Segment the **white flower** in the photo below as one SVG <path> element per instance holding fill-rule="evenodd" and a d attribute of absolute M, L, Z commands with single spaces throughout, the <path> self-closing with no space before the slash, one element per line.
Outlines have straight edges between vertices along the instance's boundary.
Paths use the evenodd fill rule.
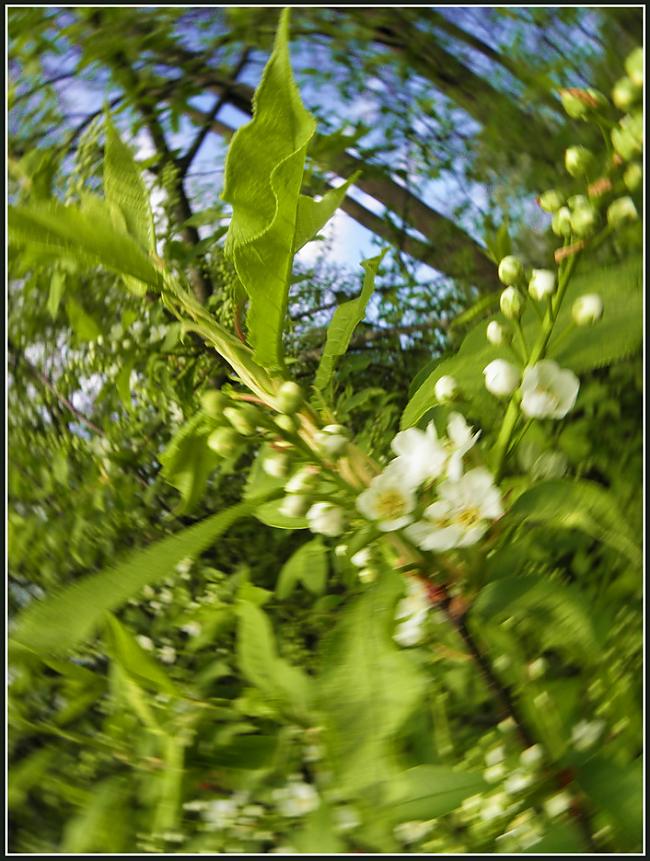
<path fill-rule="evenodd" d="M 434 393 L 437 400 L 443 404 L 454 399 L 458 395 L 459 389 L 456 381 L 451 375 L 444 375 L 439 378 L 434 387 Z"/>
<path fill-rule="evenodd" d="M 572 307 L 572 316 L 576 325 L 581 327 L 585 326 L 592 325 L 599 321 L 603 313 L 603 302 L 601 298 L 598 294 L 585 294 L 577 298 Z"/>
<path fill-rule="evenodd" d="M 537 744 L 535 744 L 523 751 L 520 756 L 521 763 L 526 767 L 534 767 L 540 763 L 543 755 L 541 747 Z"/>
<path fill-rule="evenodd" d="M 529 293 L 534 300 L 541 301 L 545 298 L 552 295 L 555 291 L 556 283 L 556 277 L 554 272 L 550 270 L 538 270 L 534 269 L 528 287 Z"/>
<path fill-rule="evenodd" d="M 238 805 L 237 801 L 234 797 L 229 799 L 221 799 L 209 802 L 204 811 L 203 816 L 215 830 L 219 830 L 227 828 L 235 824 L 238 811 Z"/>
<path fill-rule="evenodd" d="M 136 638 L 137 643 L 139 644 L 141 648 L 147 651 L 152 651 L 154 647 L 153 641 L 148 637 L 144 635 L 137 635 Z"/>
<path fill-rule="evenodd" d="M 401 823 L 394 827 L 393 833 L 397 840 L 404 844 L 409 844 L 417 842 L 429 834 L 433 827 L 433 822 L 427 821 L 414 820 Z"/>
<path fill-rule="evenodd" d="M 168 645 L 162 647 L 159 652 L 160 658 L 164 663 L 169 664 L 173 664 L 176 660 L 176 652 L 174 647 Z"/>
<path fill-rule="evenodd" d="M 196 621 L 191 621 L 182 626 L 181 625 L 181 630 L 190 636 L 195 637 L 199 636 L 202 630 L 202 626 L 200 622 Z"/>
<path fill-rule="evenodd" d="M 500 745 L 488 751 L 485 755 L 485 761 L 487 766 L 492 766 L 502 762 L 505 757 L 505 751 L 503 746 Z"/>
<path fill-rule="evenodd" d="M 544 807 L 548 816 L 554 818 L 565 812 L 570 808 L 572 800 L 568 793 L 565 792 L 561 792 L 547 799 L 544 803 Z"/>
<path fill-rule="evenodd" d="M 398 457 L 391 461 L 386 471 L 393 471 L 397 473 L 401 482 L 412 487 L 416 487 L 428 480 L 434 480 L 447 472 L 448 478 L 457 479 L 462 473 L 462 457 L 471 449 L 478 439 L 480 432 L 474 433 L 461 414 L 454 412 L 449 415 L 447 427 L 448 438 L 439 439 L 434 423 L 430 422 L 425 431 L 414 428 L 410 428 L 397 434 L 391 444 Z"/>
<path fill-rule="evenodd" d="M 518 387 L 520 382 L 520 372 L 514 365 L 507 361 L 502 359 L 496 359 L 491 362 L 484 368 L 483 373 L 485 380 L 485 385 L 488 391 L 497 397 L 503 397 L 511 395 Z"/>
<path fill-rule="evenodd" d="M 504 783 L 504 788 L 505 792 L 512 795 L 523 791 L 532 783 L 532 778 L 529 774 L 515 769 L 508 777 Z"/>
<path fill-rule="evenodd" d="M 408 536 L 424 550 L 443 551 L 458 547 L 466 547 L 476 543 L 486 531 L 489 525 L 487 521 L 497 519 L 503 515 L 500 491 L 494 486 L 492 474 L 486 468 L 476 468 L 468 472 L 457 481 L 446 480 L 439 487 L 439 498 L 424 511 L 424 519 L 406 529 Z"/>
<path fill-rule="evenodd" d="M 284 498 L 278 510 L 280 514 L 290 518 L 303 517 L 309 505 L 309 497 L 297 494 L 290 494 Z"/>
<path fill-rule="evenodd" d="M 484 780 L 489 783 L 496 783 L 505 775 L 505 767 L 503 763 L 498 763 L 487 768 L 483 773 Z"/>
<path fill-rule="evenodd" d="M 289 460 L 287 455 L 282 452 L 274 452 L 263 459 L 262 464 L 263 471 L 268 475 L 275 478 L 280 478 L 286 475 Z"/>
<path fill-rule="evenodd" d="M 372 554 L 369 547 L 364 547 L 350 557 L 350 561 L 355 567 L 364 568 L 370 564 L 372 560 Z"/>
<path fill-rule="evenodd" d="M 273 796 L 278 805 L 280 815 L 290 818 L 303 816 L 311 812 L 319 807 L 320 801 L 318 794 L 314 787 L 310 784 L 302 782 L 293 782 L 287 786 L 274 791 Z"/>
<path fill-rule="evenodd" d="M 343 426 L 332 424 L 324 427 L 321 431 L 317 431 L 315 435 L 315 441 L 319 448 L 327 455 L 334 457 L 341 453 L 348 443 L 348 439 L 346 430 Z"/>
<path fill-rule="evenodd" d="M 486 336 L 488 341 L 495 346 L 501 346 L 506 340 L 506 334 L 501 324 L 497 320 L 493 320 L 487 325 Z"/>
<path fill-rule="evenodd" d="M 344 512 L 340 507 L 328 502 L 318 502 L 311 506 L 306 515 L 309 525 L 310 530 L 315 533 L 325 535 L 329 537 L 334 537 L 341 534 L 344 530 L 344 524 L 343 520 Z"/>
<path fill-rule="evenodd" d="M 604 721 L 600 720 L 590 722 L 582 720 L 572 728 L 571 738 L 573 746 L 578 750 L 586 750 L 594 745 L 604 730 L 605 725 Z"/>
<path fill-rule="evenodd" d="M 284 489 L 289 493 L 303 493 L 313 489 L 318 469 L 313 466 L 305 466 L 292 475 L 285 485 Z"/>
<path fill-rule="evenodd" d="M 387 468 L 384 472 L 372 479 L 370 486 L 358 496 L 356 503 L 358 509 L 366 518 L 376 521 L 378 528 L 382 531 L 391 531 L 402 528 L 412 521 L 411 515 L 416 503 L 412 487 L 405 484 L 398 470 Z"/>
<path fill-rule="evenodd" d="M 428 597 L 425 585 L 417 578 L 409 578 L 407 588 L 407 595 L 397 603 L 395 614 L 395 620 L 401 620 L 394 632 L 393 638 L 400 646 L 411 646 L 419 642 L 422 638 L 424 623 L 431 606 Z"/>
<path fill-rule="evenodd" d="M 526 368 L 523 375 L 521 408 L 524 414 L 530 418 L 550 418 L 561 419 L 572 409 L 575 403 L 579 389 L 579 379 L 569 370 L 563 370 L 553 360 L 543 360 L 530 367 Z"/>

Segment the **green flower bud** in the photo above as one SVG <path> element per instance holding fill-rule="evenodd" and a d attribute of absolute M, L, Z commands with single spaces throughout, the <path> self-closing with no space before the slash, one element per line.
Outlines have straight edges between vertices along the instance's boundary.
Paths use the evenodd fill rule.
<path fill-rule="evenodd" d="M 294 382 L 290 381 L 286 381 L 280 386 L 277 397 L 277 403 L 279 411 L 288 415 L 293 415 L 299 409 L 303 402 L 304 398 L 303 392 L 300 386 Z"/>
<path fill-rule="evenodd" d="M 324 427 L 321 431 L 317 431 L 315 435 L 315 440 L 317 445 L 325 455 L 336 457 L 344 450 L 348 443 L 347 431 L 343 426 L 334 424 Z"/>
<path fill-rule="evenodd" d="M 617 199 L 609 207 L 607 213 L 607 218 L 608 222 L 611 226 L 616 228 L 626 221 L 632 221 L 638 219 L 638 213 L 633 201 L 628 195 Z"/>
<path fill-rule="evenodd" d="M 626 188 L 630 191 L 635 191 L 641 184 L 643 176 L 643 170 L 639 162 L 632 162 L 627 168 L 623 177 Z"/>
<path fill-rule="evenodd" d="M 593 234 L 597 225 L 598 219 L 598 214 L 596 209 L 590 205 L 578 207 L 571 215 L 571 224 L 572 232 L 577 236 L 581 238 L 585 238 Z"/>
<path fill-rule="evenodd" d="M 550 213 L 554 213 L 563 205 L 564 197 L 559 191 L 552 189 L 542 193 L 538 199 L 539 206 L 545 211 Z"/>
<path fill-rule="evenodd" d="M 594 89 L 569 88 L 560 91 L 560 95 L 565 112 L 572 118 L 577 119 L 587 120 L 593 111 L 603 108 L 607 105 L 607 100 L 603 94 Z"/>
<path fill-rule="evenodd" d="M 283 413 L 276 416 L 274 420 L 276 425 L 283 431 L 288 434 L 295 434 L 298 426 L 296 422 L 292 416 Z"/>
<path fill-rule="evenodd" d="M 229 401 L 228 397 L 220 391 L 212 390 L 203 393 L 200 400 L 203 411 L 210 417 L 216 419 L 222 419 L 223 411 Z"/>
<path fill-rule="evenodd" d="M 638 47 L 631 52 L 626 59 L 625 64 L 625 69 L 632 82 L 639 87 L 643 87 L 644 75 L 644 55 L 642 47 Z"/>
<path fill-rule="evenodd" d="M 616 107 L 622 111 L 628 111 L 641 95 L 641 90 L 629 77 L 625 77 L 618 80 L 612 91 L 612 99 Z"/>
<path fill-rule="evenodd" d="M 523 265 L 520 259 L 514 256 L 510 255 L 505 257 L 500 261 L 498 269 L 498 276 L 502 283 L 508 286 L 514 285 L 522 279 L 523 275 Z"/>
<path fill-rule="evenodd" d="M 531 278 L 528 287 L 529 293 L 535 301 L 542 301 L 553 294 L 556 288 L 556 276 L 554 271 L 548 270 L 533 270 Z"/>
<path fill-rule="evenodd" d="M 567 204 L 570 210 L 573 211 L 580 208 L 587 207 L 591 205 L 590 201 L 588 197 L 584 195 L 578 194 L 579 195 L 574 195 L 567 200 Z"/>
<path fill-rule="evenodd" d="M 553 233 L 562 237 L 569 237 L 571 234 L 571 213 L 568 207 L 562 206 L 553 216 L 551 226 Z"/>
<path fill-rule="evenodd" d="M 222 457 L 226 457 L 232 454 L 235 450 L 238 439 L 238 435 L 232 428 L 226 427 L 221 427 L 213 431 L 208 438 L 207 443 L 210 448 Z"/>
<path fill-rule="evenodd" d="M 455 379 L 449 375 L 443 375 L 436 381 L 434 388 L 434 394 L 439 403 L 443 404 L 452 402 L 459 396 L 459 388 Z"/>
<path fill-rule="evenodd" d="M 643 131 L 639 113 L 634 115 L 627 115 L 621 120 L 620 125 L 611 130 L 611 137 L 612 143 L 617 154 L 624 160 L 629 160 L 642 151 L 642 139 Z"/>
<path fill-rule="evenodd" d="M 594 155 L 590 150 L 582 146 L 574 146 L 567 149 L 565 153 L 565 166 L 567 171 L 571 176 L 578 177 L 587 174 L 593 166 L 594 160 Z"/>
<path fill-rule="evenodd" d="M 584 294 L 574 301 L 572 308 L 572 316 L 576 325 L 581 327 L 593 325 L 601 319 L 603 312 L 603 303 L 601 297 L 597 294 Z"/>
<path fill-rule="evenodd" d="M 502 293 L 500 299 L 500 308 L 505 317 L 510 320 L 518 320 L 522 313 L 525 300 L 521 293 L 514 287 L 507 287 Z"/>
<path fill-rule="evenodd" d="M 254 433 L 259 415 L 257 410 L 249 405 L 245 404 L 235 407 L 228 407 L 223 410 L 224 416 L 238 433 L 247 436 Z"/>

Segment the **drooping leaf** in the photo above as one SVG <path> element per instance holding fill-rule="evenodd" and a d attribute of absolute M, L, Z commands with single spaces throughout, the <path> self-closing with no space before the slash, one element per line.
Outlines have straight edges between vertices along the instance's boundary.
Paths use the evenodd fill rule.
<path fill-rule="evenodd" d="M 128 816 L 125 804 L 125 783 L 122 775 L 102 780 L 89 796 L 88 802 L 81 811 L 66 822 L 63 835 L 61 850 L 67 853 L 108 852 L 119 852 L 124 850 L 128 832 L 126 821 Z"/>
<path fill-rule="evenodd" d="M 303 672 L 278 656 L 270 621 L 262 609 L 247 601 L 240 601 L 238 608 L 239 621 L 237 651 L 239 667 L 246 678 L 261 690 L 282 711 L 290 714 L 301 720 L 305 720 L 310 711 L 311 697 L 311 681 Z"/>
<path fill-rule="evenodd" d="M 296 585 L 300 583 L 313 594 L 318 595 L 324 591 L 327 574 L 327 564 L 326 551 L 322 539 L 318 537 L 302 545 L 289 559 L 281 569 L 276 588 L 277 597 L 284 600 L 292 593 Z"/>
<path fill-rule="evenodd" d="M 115 378 L 115 384 L 120 400 L 126 409 L 130 410 L 132 408 L 131 393 L 131 375 L 135 361 L 135 356 L 126 361 Z"/>
<path fill-rule="evenodd" d="M 326 342 L 314 382 L 316 388 L 323 389 L 331 379 L 336 358 L 344 354 L 347 350 L 355 328 L 365 315 L 367 304 L 374 289 L 375 277 L 379 266 L 386 252 L 387 248 L 381 254 L 362 262 L 365 273 L 361 292 L 359 296 L 340 305 L 336 310 L 328 329 Z"/>
<path fill-rule="evenodd" d="M 60 270 L 56 269 L 52 274 L 47 304 L 47 311 L 54 320 L 56 318 L 59 306 L 65 290 L 66 283 L 64 273 Z"/>
<path fill-rule="evenodd" d="M 79 261 L 88 265 L 101 265 L 120 274 L 131 276 L 140 283 L 140 294 L 144 294 L 147 285 L 159 290 L 162 283 L 161 277 L 148 256 L 131 236 L 116 229 L 109 208 L 103 200 L 86 195 L 80 208 L 53 201 L 31 206 L 9 207 L 10 239 L 27 247 L 56 253 L 58 257 Z"/>
<path fill-rule="evenodd" d="M 435 765 L 421 765 L 407 770 L 396 777 L 387 788 L 384 802 L 378 812 L 379 816 L 387 818 L 391 822 L 399 822 L 415 820 L 427 820 L 453 812 L 466 797 L 485 791 L 487 786 L 480 774 L 453 770 L 449 766 Z"/>
<path fill-rule="evenodd" d="M 162 476 L 181 493 L 182 501 L 177 510 L 178 514 L 188 512 L 200 499 L 205 489 L 209 477 L 220 461 L 220 457 L 207 444 L 207 440 L 213 428 L 200 411 L 181 427 L 175 434 L 164 453 L 159 457 L 162 465 Z"/>
<path fill-rule="evenodd" d="M 248 326 L 256 361 L 269 369 L 281 367 L 283 362 L 281 340 L 292 265 L 298 201 L 303 174 L 306 147 L 315 130 L 315 121 L 302 103 L 291 72 L 288 44 L 289 9 L 283 9 L 274 48 L 254 97 L 253 119 L 237 131 L 231 141 L 225 168 L 223 199 L 233 206 L 233 214 L 226 240 L 225 251 L 233 260 L 238 275 L 249 297 Z"/>
<path fill-rule="evenodd" d="M 118 208 L 124 219 L 128 233 L 146 253 L 155 252 L 155 240 L 153 216 L 148 193 L 140 171 L 129 148 L 121 139 L 107 113 L 106 120 L 106 144 L 104 158 L 104 194 L 109 205 Z"/>
<path fill-rule="evenodd" d="M 530 522 L 544 523 L 551 527 L 561 529 L 578 529 L 615 549 L 636 565 L 641 564 L 641 550 L 635 541 L 614 497 L 604 488 L 594 482 L 583 480 L 553 479 L 536 484 L 517 499 L 510 512 L 511 516 L 524 518 Z"/>
<path fill-rule="evenodd" d="M 16 619 L 11 635 L 12 639 L 35 651 L 59 654 L 68 651 L 90 636 L 101 622 L 105 612 L 116 609 L 138 593 L 144 586 L 161 581 L 171 574 L 182 559 L 200 554 L 222 533 L 238 519 L 251 513 L 258 503 L 253 500 L 236 505 L 161 541 L 131 554 L 123 561 L 73 583 L 57 594 L 28 606 Z"/>
<path fill-rule="evenodd" d="M 325 729 L 325 739 L 336 774 L 337 786 L 343 791 L 357 792 L 392 779 L 398 769 L 395 758 L 395 747 L 399 729 L 412 712 L 426 688 L 426 679 L 407 654 L 396 645 L 392 638 L 395 605 L 404 588 L 403 577 L 386 568 L 378 580 L 344 610 L 339 622 L 323 644 L 322 671 L 319 681 L 319 701 Z"/>
<path fill-rule="evenodd" d="M 71 296 L 67 298 L 65 305 L 70 325 L 72 329 L 79 341 L 94 341 L 101 335 L 102 331 L 96 321 L 88 314 L 77 300 Z"/>

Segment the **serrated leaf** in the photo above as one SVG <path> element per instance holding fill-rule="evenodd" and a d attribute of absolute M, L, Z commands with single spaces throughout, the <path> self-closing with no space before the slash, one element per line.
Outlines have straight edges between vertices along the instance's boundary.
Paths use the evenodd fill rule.
<path fill-rule="evenodd" d="M 112 658 L 119 663 L 123 671 L 128 675 L 141 687 L 175 696 L 180 696 L 178 691 L 163 669 L 140 647 L 135 638 L 117 619 L 112 613 L 108 612 L 105 616 L 106 622 L 105 635 L 107 639 L 109 652 Z"/>
<path fill-rule="evenodd" d="M 403 577 L 386 568 L 379 579 L 345 609 L 336 627 L 323 643 L 322 669 L 318 684 L 318 694 L 325 730 L 325 739 L 336 775 L 338 788 L 344 791 L 359 792 L 392 779 L 397 769 L 395 747 L 400 728 L 413 711 L 428 686 L 426 678 L 404 651 L 398 648 L 392 638 L 395 605 L 404 588 Z"/>
<path fill-rule="evenodd" d="M 298 199 L 303 175 L 306 148 L 315 131 L 315 120 L 303 106 L 291 72 L 288 45 L 289 9 L 283 9 L 273 51 L 254 97 L 253 119 L 236 132 L 230 144 L 225 169 L 223 199 L 233 206 L 233 215 L 226 239 L 225 252 L 232 258 L 238 275 L 249 297 L 248 326 L 256 361 L 267 368 L 281 367 L 283 363 L 281 339 L 288 298 L 296 225 Z"/>
<path fill-rule="evenodd" d="M 118 208 L 122 215 L 129 235 L 147 252 L 155 252 L 154 222 L 148 192 L 142 178 L 141 172 L 135 161 L 129 148 L 120 138 L 108 114 L 106 118 L 106 144 L 104 158 L 104 194 L 109 205 Z"/>
<path fill-rule="evenodd" d="M 610 364 L 636 352 L 641 347 L 643 298 L 641 288 L 641 271 L 638 259 L 633 259 L 620 265 L 578 275 L 569 284 L 548 349 L 548 357 L 578 374 Z M 437 364 L 410 399 L 401 418 L 402 429 L 415 425 L 437 401 L 434 392 L 435 382 L 446 373 L 455 377 L 466 399 L 477 414 L 483 414 L 489 420 L 497 408 L 496 399 L 486 393 L 482 371 L 486 365 L 497 358 L 513 361 L 513 357 L 507 348 L 494 346 L 487 341 L 486 333 L 488 321 L 482 321 L 467 334 L 455 356 Z M 571 307 L 577 297 L 588 292 L 598 292 L 603 300 L 605 310 L 602 320 L 593 328 L 579 328 L 558 340 L 571 321 Z M 529 302 L 522 320 L 525 341 L 530 347 L 538 337 L 540 323 Z M 507 328 L 509 324 L 500 314 L 494 318 Z"/>
<path fill-rule="evenodd" d="M 336 310 L 328 329 L 326 342 L 313 385 L 318 389 L 323 389 L 331 379 L 335 364 L 336 358 L 344 354 L 347 350 L 355 328 L 364 317 L 367 305 L 374 289 L 375 276 L 387 249 L 375 257 L 361 262 L 365 272 L 361 293 L 358 297 L 343 303 Z"/>
<path fill-rule="evenodd" d="M 149 258 L 132 237 L 116 229 L 109 208 L 101 199 L 86 195 L 81 207 L 62 204 L 56 201 L 50 201 L 31 206 L 9 207 L 10 240 L 40 251 L 48 251 L 60 257 L 81 261 L 89 265 L 101 265 L 120 274 L 130 276 L 142 283 L 143 290 L 149 285 L 157 290 L 162 286 L 162 279 Z"/>
<path fill-rule="evenodd" d="M 311 697 L 311 680 L 303 672 L 278 656 L 270 621 L 264 612 L 258 607 L 247 601 L 241 601 L 238 606 L 239 623 L 237 645 L 237 653 L 240 670 L 247 679 L 261 690 L 280 710 L 290 714 L 301 720 L 305 720 L 309 714 Z"/>
<path fill-rule="evenodd" d="M 327 559 L 325 547 L 321 538 L 316 538 L 302 545 L 290 558 L 281 569 L 276 588 L 276 594 L 279 599 L 284 600 L 292 593 L 296 585 L 300 583 L 313 594 L 320 595 L 324 591 L 327 575 Z"/>
<path fill-rule="evenodd" d="M 510 515 L 561 529 L 579 529 L 594 538 L 608 545 L 624 555 L 635 565 L 641 565 L 642 555 L 614 498 L 608 491 L 596 483 L 584 480 L 555 479 L 540 482 L 520 496 L 510 510 Z"/>
<path fill-rule="evenodd" d="M 29 606 L 15 620 L 10 638 L 34 651 L 60 654 L 70 650 L 91 636 L 101 622 L 106 611 L 114 610 L 136 595 L 144 586 L 159 582 L 173 573 L 176 566 L 182 559 L 200 554 L 238 519 L 251 513 L 258 503 L 255 499 L 234 506 L 150 546 L 132 553 L 122 561 L 101 571 L 78 580 L 52 596 Z"/>

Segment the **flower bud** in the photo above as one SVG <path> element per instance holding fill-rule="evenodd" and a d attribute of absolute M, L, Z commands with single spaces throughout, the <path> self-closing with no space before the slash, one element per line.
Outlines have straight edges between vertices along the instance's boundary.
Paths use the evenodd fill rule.
<path fill-rule="evenodd" d="M 500 261 L 498 269 L 498 276 L 502 283 L 509 286 L 514 285 L 521 280 L 523 273 L 523 265 L 520 259 L 514 256 L 510 255 L 505 257 Z"/>
<path fill-rule="evenodd" d="M 365 568 L 370 565 L 372 558 L 370 548 L 364 547 L 350 557 L 350 562 L 356 567 L 361 568 Z"/>
<path fill-rule="evenodd" d="M 641 165 L 637 162 L 632 162 L 627 168 L 623 177 L 626 188 L 630 191 L 635 191 L 641 184 L 643 176 L 643 171 Z"/>
<path fill-rule="evenodd" d="M 586 120 L 593 111 L 606 106 L 607 101 L 604 95 L 595 89 L 568 88 L 560 91 L 561 100 L 565 111 L 571 118 Z"/>
<path fill-rule="evenodd" d="M 204 412 L 209 416 L 213 418 L 221 418 L 223 409 L 226 404 L 227 400 L 223 392 L 213 390 L 202 393 L 200 400 L 201 406 Z"/>
<path fill-rule="evenodd" d="M 632 128 L 629 123 L 625 124 L 622 123 L 611 131 L 611 139 L 615 151 L 622 159 L 626 161 L 631 159 L 641 151 L 641 144 L 637 139 Z"/>
<path fill-rule="evenodd" d="M 550 213 L 556 212 L 562 205 L 564 201 L 563 195 L 557 190 L 552 189 L 543 193 L 538 199 L 538 203 L 543 210 Z"/>
<path fill-rule="evenodd" d="M 642 47 L 638 47 L 629 54 L 625 61 L 625 69 L 632 82 L 639 87 L 643 87 L 644 73 L 644 56 Z"/>
<path fill-rule="evenodd" d="M 294 382 L 290 381 L 286 381 L 280 386 L 277 396 L 277 404 L 280 412 L 289 415 L 293 415 L 300 407 L 303 402 L 304 398 L 303 392 L 300 386 Z"/>
<path fill-rule="evenodd" d="M 567 205 L 572 212 L 580 208 L 591 205 L 588 197 L 581 194 L 571 196 L 567 201 Z"/>
<path fill-rule="evenodd" d="M 268 475 L 275 478 L 281 478 L 286 475 L 288 467 L 289 459 L 286 453 L 282 452 L 274 452 L 267 455 L 262 462 L 262 470 Z"/>
<path fill-rule="evenodd" d="M 548 270 L 540 270 L 534 269 L 529 283 L 528 290 L 532 298 L 537 301 L 541 301 L 555 292 L 556 286 L 556 279 L 555 272 Z"/>
<path fill-rule="evenodd" d="M 502 293 L 500 299 L 500 308 L 505 317 L 510 320 L 514 320 L 519 319 L 523 310 L 524 298 L 520 292 L 515 287 L 507 287 Z"/>
<path fill-rule="evenodd" d="M 571 234 L 571 213 L 568 207 L 562 206 L 553 216 L 551 226 L 553 232 L 557 235 L 563 237 L 569 237 Z"/>
<path fill-rule="evenodd" d="M 362 583 L 367 584 L 371 583 L 375 581 L 377 577 L 377 569 L 371 567 L 367 567 L 360 570 L 358 574 L 359 579 Z"/>
<path fill-rule="evenodd" d="M 296 422 L 292 416 L 281 413 L 274 418 L 275 424 L 283 431 L 288 434 L 293 434 L 297 431 L 297 426 Z"/>
<path fill-rule="evenodd" d="M 601 297 L 597 294 L 584 294 L 574 301 L 572 308 L 572 316 L 576 325 L 581 327 L 593 325 L 601 319 L 603 312 L 603 303 Z"/>
<path fill-rule="evenodd" d="M 590 150 L 582 146 L 574 146 L 567 149 L 565 153 L 565 166 L 568 173 L 572 176 L 577 177 L 582 176 L 588 173 L 592 167 L 594 162 L 594 155 Z"/>
<path fill-rule="evenodd" d="M 233 453 L 236 447 L 238 439 L 237 433 L 231 427 L 220 427 L 211 433 L 207 440 L 208 447 L 222 457 L 227 457 Z"/>
<path fill-rule="evenodd" d="M 291 494 L 284 498 L 278 510 L 281 515 L 292 518 L 303 517 L 307 511 L 310 505 L 309 497 L 303 495 Z"/>
<path fill-rule="evenodd" d="M 498 321 L 494 320 L 487 325 L 486 336 L 488 341 L 495 346 L 500 346 L 506 343 L 510 340 L 509 335 L 502 325 Z"/>
<path fill-rule="evenodd" d="M 615 85 L 612 91 L 612 99 L 616 107 L 623 111 L 628 111 L 639 97 L 641 93 L 641 89 L 628 77 L 622 77 Z"/>
<path fill-rule="evenodd" d="M 617 199 L 610 205 L 607 211 L 607 219 L 609 224 L 614 228 L 618 227 L 626 221 L 630 221 L 638 219 L 638 213 L 633 201 L 628 195 Z"/>
<path fill-rule="evenodd" d="M 455 379 L 449 375 L 444 375 L 439 378 L 434 387 L 434 394 L 439 403 L 443 404 L 448 403 L 456 399 L 459 393 L 459 388 Z"/>
<path fill-rule="evenodd" d="M 597 211 L 592 205 L 588 204 L 579 207 L 572 213 L 570 221 L 573 234 L 580 238 L 586 238 L 594 233 L 597 225 L 598 217 Z"/>
<path fill-rule="evenodd" d="M 329 425 L 324 427 L 321 431 L 316 432 L 315 437 L 316 444 L 326 455 L 335 457 L 343 451 L 348 442 L 347 431 L 342 425 Z"/>
<path fill-rule="evenodd" d="M 313 533 L 325 535 L 329 537 L 334 537 L 340 535 L 344 530 L 344 513 L 341 508 L 329 502 L 318 502 L 311 506 L 307 512 L 306 516 L 309 523 L 309 528 Z"/>
<path fill-rule="evenodd" d="M 490 363 L 484 368 L 483 372 L 485 379 L 485 385 L 489 392 L 497 397 L 505 397 L 510 395 L 518 388 L 521 378 L 520 370 L 512 364 L 504 360 L 496 359 Z"/>
<path fill-rule="evenodd" d="M 230 423 L 239 434 L 246 436 L 250 435 L 254 433 L 258 417 L 258 411 L 253 407 L 247 404 L 243 404 L 237 407 L 228 407 L 223 410 L 223 415 Z"/>
<path fill-rule="evenodd" d="M 287 482 L 284 489 L 289 493 L 305 493 L 314 489 L 317 481 L 318 470 L 313 466 L 305 466 L 296 472 Z"/>

